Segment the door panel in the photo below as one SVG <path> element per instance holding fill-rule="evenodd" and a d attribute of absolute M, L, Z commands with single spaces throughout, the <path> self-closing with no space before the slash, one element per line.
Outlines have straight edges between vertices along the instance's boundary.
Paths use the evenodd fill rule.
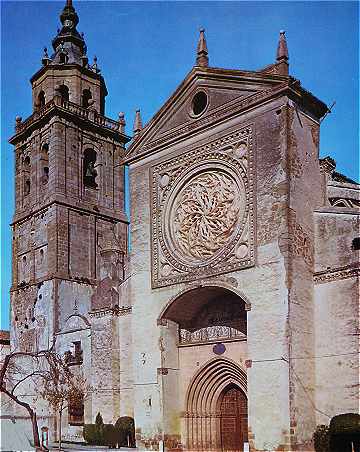
<path fill-rule="evenodd" d="M 243 446 L 244 442 L 247 442 L 247 400 L 245 395 L 239 388 L 232 386 L 224 392 L 220 407 L 221 415 L 220 430 L 221 428 L 221 437 L 222 451 L 243 451 Z"/>

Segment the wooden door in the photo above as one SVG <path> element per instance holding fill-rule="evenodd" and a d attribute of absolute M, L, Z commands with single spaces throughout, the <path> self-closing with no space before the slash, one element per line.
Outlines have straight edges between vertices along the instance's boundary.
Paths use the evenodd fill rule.
<path fill-rule="evenodd" d="M 221 437 L 222 451 L 243 451 L 244 442 L 247 442 L 247 399 L 244 393 L 239 388 L 232 386 L 227 389 L 223 394 L 220 410 L 221 412 L 221 418 L 220 423 Z"/>

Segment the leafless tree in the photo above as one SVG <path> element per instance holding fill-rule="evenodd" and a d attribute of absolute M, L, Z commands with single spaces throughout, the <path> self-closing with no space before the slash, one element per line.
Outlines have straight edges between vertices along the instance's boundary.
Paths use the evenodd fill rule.
<path fill-rule="evenodd" d="M 31 419 L 34 445 L 36 449 L 40 448 L 40 441 L 35 408 L 31 406 L 28 402 L 21 400 L 20 396 L 16 393 L 16 389 L 22 384 L 31 380 L 44 377 L 44 371 L 42 368 L 42 362 L 47 360 L 47 357 L 53 353 L 51 350 L 45 350 L 34 353 L 30 352 L 11 352 L 4 357 L 0 372 L 0 391 L 9 397 L 12 401 L 26 409 Z M 28 364 L 24 367 L 24 361 Z"/>
<path fill-rule="evenodd" d="M 36 409 L 29 402 L 24 400 L 17 392 L 18 387 L 27 382 L 31 382 L 41 389 L 39 393 L 49 404 L 59 416 L 59 448 L 61 448 L 61 419 L 63 411 L 67 407 L 69 402 L 75 402 L 83 398 L 88 389 L 84 378 L 74 375 L 69 368 L 65 359 L 55 352 L 53 344 L 52 349 L 35 352 L 27 352 L 17 351 L 7 354 L 4 358 L 0 371 L 0 391 L 9 397 L 16 404 L 26 409 L 31 420 L 34 445 L 35 449 L 41 449 L 37 420 Z"/>
<path fill-rule="evenodd" d="M 45 399 L 58 415 L 59 429 L 58 427 L 59 450 L 61 450 L 62 432 L 62 415 L 64 410 L 69 407 L 69 404 L 73 404 L 78 405 L 83 403 L 84 399 L 89 392 L 90 388 L 87 384 L 86 379 L 81 375 L 75 375 L 67 365 L 67 361 L 66 356 L 62 357 L 61 355 L 53 353 L 48 358 L 48 374 L 46 379 L 43 379 L 42 385 L 40 391 L 41 396 Z"/>

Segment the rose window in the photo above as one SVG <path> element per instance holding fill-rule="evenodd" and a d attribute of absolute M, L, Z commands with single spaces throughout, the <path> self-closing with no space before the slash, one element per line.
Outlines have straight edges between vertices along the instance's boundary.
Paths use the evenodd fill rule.
<path fill-rule="evenodd" d="M 170 235 L 175 248 L 189 261 L 202 261 L 210 259 L 230 241 L 234 234 L 240 217 L 243 203 L 241 191 L 233 176 L 226 172 L 219 170 L 207 170 L 198 174 L 186 183 L 176 196 L 172 207 Z"/>

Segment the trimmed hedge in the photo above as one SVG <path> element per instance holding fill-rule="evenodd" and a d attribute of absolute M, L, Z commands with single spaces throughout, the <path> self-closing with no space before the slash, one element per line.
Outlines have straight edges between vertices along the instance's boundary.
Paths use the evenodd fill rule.
<path fill-rule="evenodd" d="M 128 438 L 130 447 L 135 447 L 135 426 L 133 418 L 129 417 L 121 417 L 116 421 L 115 425 L 109 424 L 104 424 L 101 414 L 99 412 L 96 417 L 95 424 L 88 424 L 84 425 L 83 432 L 84 440 L 90 445 L 107 446 L 114 448 L 118 445 L 119 447 L 128 446 Z"/>
<path fill-rule="evenodd" d="M 97 428 L 97 424 L 85 424 L 83 428 L 83 433 L 84 439 L 88 444 L 92 445 L 96 445 L 99 443 L 100 439 Z"/>
<path fill-rule="evenodd" d="M 135 447 L 135 425 L 133 417 L 124 416 L 117 419 L 115 426 L 118 433 L 118 444 L 122 447 L 127 447 L 129 438 L 129 447 Z"/>
<path fill-rule="evenodd" d="M 330 436 L 329 427 L 325 425 L 318 425 L 313 435 L 314 445 L 315 451 L 318 452 L 329 452 L 330 444 Z"/>
<path fill-rule="evenodd" d="M 330 426 L 330 434 L 345 434 L 349 433 L 360 434 L 360 415 L 355 413 L 346 413 L 339 415 L 335 416 L 331 419 Z"/>
<path fill-rule="evenodd" d="M 91 445 L 104 445 L 104 426 L 103 419 L 100 413 L 98 413 L 95 420 L 95 424 L 85 424 L 83 428 L 83 435 L 86 442 Z"/>
<path fill-rule="evenodd" d="M 115 427 L 111 424 L 104 424 L 102 441 L 103 445 L 111 447 L 111 448 L 115 448 L 118 443 L 118 433 Z"/>
<path fill-rule="evenodd" d="M 355 448 L 359 447 L 360 437 L 360 415 L 355 413 L 348 413 L 344 414 L 338 415 L 332 418 L 329 426 L 323 425 L 318 425 L 313 436 L 315 452 L 335 452 L 339 451 L 343 452 L 351 449 L 351 442 L 353 442 Z"/>

